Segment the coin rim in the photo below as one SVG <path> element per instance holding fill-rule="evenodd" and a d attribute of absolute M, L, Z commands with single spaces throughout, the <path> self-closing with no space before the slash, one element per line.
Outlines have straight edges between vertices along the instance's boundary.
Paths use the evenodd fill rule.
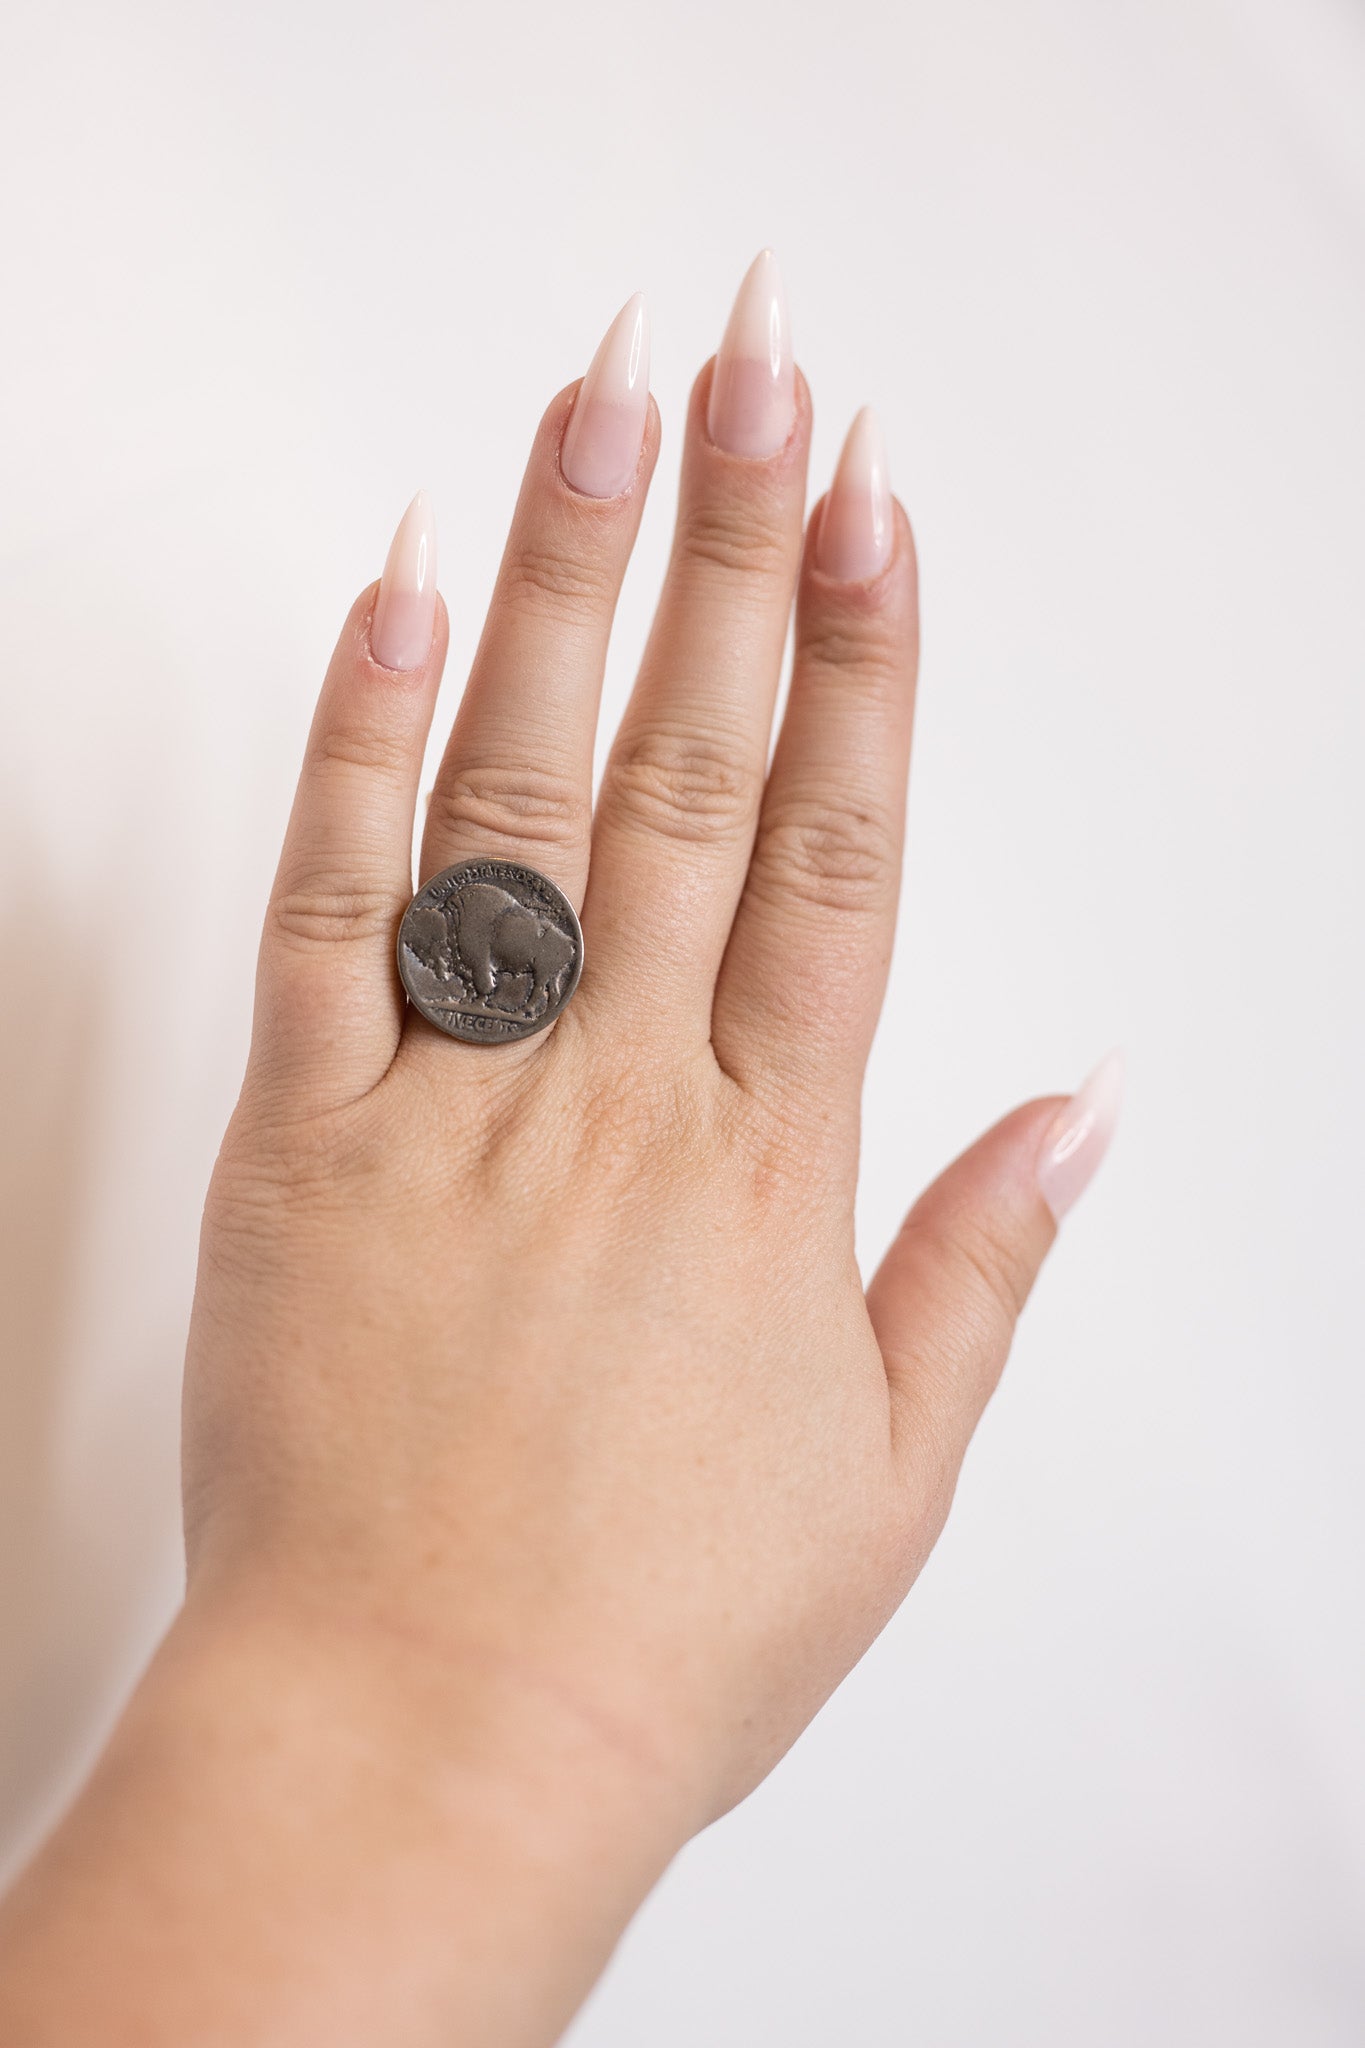
<path fill-rule="evenodd" d="M 472 855 L 433 874 L 413 895 L 400 918 L 395 943 L 397 967 L 407 1003 L 414 1013 L 440 1034 L 462 1044 L 491 1049 L 526 1041 L 553 1025 L 564 1012 L 579 985 L 585 956 L 584 940 L 577 913 L 557 883 L 527 862 L 508 860 L 495 855 Z M 576 958 L 568 986 L 556 1008 L 535 1023 L 502 1037 L 468 1037 L 429 1016 L 408 983 L 404 965 L 402 933 L 408 914 L 432 888 L 472 868 L 505 870 L 509 876 L 531 875 L 556 898 L 569 924 L 576 948 Z"/>

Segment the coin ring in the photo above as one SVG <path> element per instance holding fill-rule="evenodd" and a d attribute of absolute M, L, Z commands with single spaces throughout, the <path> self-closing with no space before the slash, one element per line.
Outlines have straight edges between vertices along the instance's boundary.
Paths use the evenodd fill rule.
<path fill-rule="evenodd" d="M 419 890 L 405 912 L 397 936 L 397 967 L 410 1004 L 436 1028 L 467 1043 L 498 1044 L 535 1035 L 554 1021 L 572 997 L 581 975 L 584 951 L 581 927 L 572 905 L 553 882 L 526 864 L 491 858 L 471 858 L 440 871 Z"/>

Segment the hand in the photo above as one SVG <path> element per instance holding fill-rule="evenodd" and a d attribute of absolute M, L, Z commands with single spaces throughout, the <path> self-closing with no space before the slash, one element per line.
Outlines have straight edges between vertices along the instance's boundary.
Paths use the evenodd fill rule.
<path fill-rule="evenodd" d="M 185 1394 L 185 1495 L 189 1580 L 181 1642 L 233 1644 L 213 1688 L 314 1702 L 370 1756 L 401 1729 L 425 1782 L 447 1786 L 467 1844 L 472 1779 L 499 1787 L 494 1856 L 591 1869 L 608 1904 L 536 2008 L 454 2002 L 474 2039 L 539 2040 L 563 2021 L 640 1894 L 682 1839 L 748 1792 L 783 1752 L 902 1600 L 942 1526 L 960 1462 L 1060 1213 L 1096 1164 L 1113 1119 L 1113 1068 L 1070 1103 L 1052 1097 L 1015 1110 L 922 1196 L 866 1295 L 852 1250 L 860 1086 L 891 955 L 918 639 L 914 547 L 869 413 L 854 422 L 831 493 L 802 536 L 809 414 L 770 257 L 748 277 L 719 360 L 700 375 L 687 424 L 676 540 L 653 632 L 592 813 L 592 747 L 607 635 L 657 453 L 642 307 L 624 309 L 580 389 L 555 398 L 539 428 L 482 640 L 428 809 L 420 879 L 472 853 L 529 861 L 580 906 L 587 961 L 576 996 L 547 1032 L 499 1048 L 458 1044 L 405 1008 L 394 967 L 421 759 L 446 645 L 429 509 L 418 499 L 401 526 L 382 583 L 354 605 L 324 684 L 264 932 L 251 1062 L 208 1197 Z M 769 732 L 794 588 L 798 615 L 791 692 L 769 772 Z"/>

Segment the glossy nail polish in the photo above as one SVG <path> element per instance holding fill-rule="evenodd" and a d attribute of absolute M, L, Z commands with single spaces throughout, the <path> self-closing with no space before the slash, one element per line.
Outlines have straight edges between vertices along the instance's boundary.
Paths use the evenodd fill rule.
<path fill-rule="evenodd" d="M 877 575 L 889 559 L 893 543 L 892 503 L 884 440 L 875 414 L 866 406 L 858 413 L 848 433 L 821 517 L 815 545 L 815 566 L 824 573 L 840 581 L 865 581 Z"/>
<path fill-rule="evenodd" d="M 370 633 L 371 653 L 380 666 L 407 672 L 421 667 L 429 653 L 434 629 L 436 596 L 436 534 L 431 500 L 425 491 L 419 491 L 403 515 L 389 550 L 375 604 Z"/>
<path fill-rule="evenodd" d="M 754 260 L 740 287 L 716 358 L 708 404 L 707 427 L 712 442 L 729 453 L 750 457 L 773 455 L 785 445 L 795 421 L 795 376 L 785 292 L 775 254 L 767 248 Z"/>
<path fill-rule="evenodd" d="M 1106 1153 L 1116 1125 L 1122 1093 L 1124 1066 L 1121 1051 L 1111 1051 L 1058 1113 L 1042 1142 L 1036 1175 L 1045 1201 L 1058 1223 L 1083 1193 Z"/>
<path fill-rule="evenodd" d="M 623 308 L 606 333 L 581 384 L 563 438 L 560 457 L 561 470 L 569 485 L 590 497 L 612 498 L 627 490 L 636 475 L 648 414 L 649 380 L 649 320 L 643 296 L 637 293 Z"/>

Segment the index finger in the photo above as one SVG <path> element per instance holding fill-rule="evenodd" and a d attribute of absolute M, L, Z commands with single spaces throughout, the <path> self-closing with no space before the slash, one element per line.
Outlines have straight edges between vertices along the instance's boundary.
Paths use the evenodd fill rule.
<path fill-rule="evenodd" d="M 287 1096 L 291 1110 L 340 1105 L 364 1094 L 384 1075 L 398 1045 L 405 1009 L 394 958 L 395 933 L 412 891 L 412 832 L 421 763 L 446 651 L 448 626 L 435 586 L 435 533 L 430 504 L 421 492 L 401 521 L 381 581 L 358 598 L 341 632 L 317 704 L 260 945 L 250 1071 L 253 1084 Z"/>

